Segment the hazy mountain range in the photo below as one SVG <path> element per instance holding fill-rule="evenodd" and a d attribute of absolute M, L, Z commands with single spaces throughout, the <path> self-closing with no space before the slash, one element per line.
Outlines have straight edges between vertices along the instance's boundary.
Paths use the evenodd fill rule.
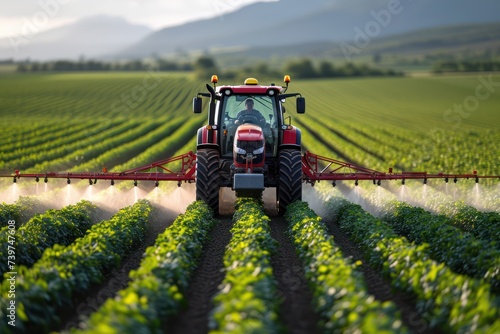
<path fill-rule="evenodd" d="M 82 56 L 86 58 L 97 58 L 109 54 L 113 54 L 138 42 L 152 32 L 149 27 L 131 24 L 119 17 L 101 16 L 96 16 L 82 19 L 73 24 L 35 34 L 30 33 L 25 36 L 16 36 L 13 40 L 7 39 L 0 40 L 0 59 L 12 58 L 17 59 L 47 60 L 60 59 L 78 59 Z M 35 31 L 27 29 L 28 32 Z"/>
<path fill-rule="evenodd" d="M 129 24 L 120 18 L 103 16 L 84 19 L 73 24 L 33 36 L 27 43 L 19 45 L 18 51 L 15 55 L 9 40 L 0 40 L 0 58 L 33 59 L 76 59 L 82 55 L 88 58 L 127 59 L 194 51 L 237 50 L 266 49 L 281 46 L 292 49 L 295 45 L 302 50 L 308 45 L 330 45 L 343 41 L 353 46 L 367 39 L 381 39 L 385 37 L 425 29 L 458 25 L 500 22 L 500 1 L 496 0 L 399 0 L 309 0 L 282 0 L 274 2 L 255 3 L 223 16 L 196 21 L 151 32 L 148 27 Z"/>

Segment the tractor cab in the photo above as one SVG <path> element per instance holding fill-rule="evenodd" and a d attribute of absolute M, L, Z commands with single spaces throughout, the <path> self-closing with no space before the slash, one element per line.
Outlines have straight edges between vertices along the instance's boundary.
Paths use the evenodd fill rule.
<path fill-rule="evenodd" d="M 299 129 L 291 125 L 291 117 L 285 122 L 283 102 L 288 98 L 296 97 L 298 114 L 305 112 L 305 102 L 299 93 L 286 94 L 290 77 L 285 75 L 285 87 L 277 86 L 273 84 L 263 86 L 254 78 L 247 78 L 243 85 L 229 86 L 230 85 L 217 86 L 218 78 L 214 75 L 212 79 L 213 87 L 207 83 L 208 93 L 200 93 L 193 99 L 193 109 L 195 113 L 202 113 L 202 97 L 209 97 L 208 124 L 198 130 L 197 155 L 197 198 L 213 204 L 215 211 L 218 204 L 219 187 L 232 187 L 238 197 L 260 197 L 264 188 L 275 186 L 278 190 L 277 201 L 279 201 L 280 163 L 284 164 L 283 155 L 291 152 L 300 159 L 294 159 L 298 172 L 293 187 L 301 189 L 302 174 L 300 173 L 301 137 Z M 213 161 L 212 170 L 206 172 L 208 160 Z M 301 195 L 294 195 L 295 200 Z"/>
<path fill-rule="evenodd" d="M 224 98 L 217 109 L 220 113 L 220 122 L 223 133 L 221 146 L 222 152 L 222 156 L 231 156 L 233 152 L 234 141 L 236 137 L 237 129 L 244 124 L 252 125 L 260 128 L 263 137 L 266 154 L 273 156 L 277 154 L 278 123 L 280 123 L 280 114 L 278 111 L 279 106 L 275 99 L 268 95 L 246 94 L 232 94 Z M 250 129 L 246 126 L 245 129 Z"/>

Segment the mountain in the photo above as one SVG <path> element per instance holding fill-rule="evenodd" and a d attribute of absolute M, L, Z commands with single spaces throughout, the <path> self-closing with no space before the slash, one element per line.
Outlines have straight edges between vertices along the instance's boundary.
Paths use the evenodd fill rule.
<path fill-rule="evenodd" d="M 420 37 L 427 37 L 426 29 L 442 27 L 470 26 L 500 21 L 500 0 L 369 0 L 280 0 L 271 2 L 257 2 L 226 14 L 154 31 L 145 26 L 131 24 L 118 17 L 100 16 L 83 19 L 73 24 L 33 35 L 18 41 L 17 53 L 9 39 L 0 40 L 0 60 L 10 58 L 40 60 L 91 58 L 106 59 L 133 59 L 146 57 L 205 52 L 218 53 L 239 50 L 240 55 L 259 53 L 293 55 L 306 53 L 332 55 L 332 44 L 337 50 L 339 42 L 368 51 L 376 45 L 375 41 L 389 37 L 417 31 L 412 38 L 417 44 Z M 401 43 L 392 47 L 399 47 Z"/>
<path fill-rule="evenodd" d="M 7 39 L 0 40 L 0 59 L 12 58 L 17 59 L 47 60 L 60 59 L 77 59 L 82 56 L 86 58 L 93 58 L 98 57 L 115 52 L 139 41 L 153 31 L 147 26 L 131 24 L 119 17 L 101 16 L 96 16 L 83 19 L 71 24 L 55 29 L 24 37 L 16 38 L 17 50 L 12 46 L 11 40 Z"/>
<path fill-rule="evenodd" d="M 416 1 L 362 0 L 311 0 L 307 2 L 300 0 L 281 0 L 275 2 L 255 3 L 223 16 L 193 22 L 174 27 L 167 28 L 154 32 L 136 44 L 124 50 L 120 55 L 131 58 L 148 56 L 154 54 L 168 55 L 180 51 L 197 51 L 218 50 L 228 48 L 246 48 L 280 46 L 328 41 L 333 42 L 345 41 L 353 43 L 359 34 L 364 34 L 372 39 L 428 28 L 474 23 L 499 22 L 500 2 L 496 0 L 420 0 Z"/>
<path fill-rule="evenodd" d="M 481 53 L 488 51 L 500 52 L 500 23 L 486 23 L 482 24 L 467 24 L 420 29 L 414 31 L 377 38 L 372 41 L 360 52 L 360 56 L 372 56 L 376 54 L 386 54 L 403 56 L 423 56 L 435 54 L 452 54 L 472 52 Z M 217 52 L 217 58 L 228 65 L 235 66 L 245 59 L 262 60 L 274 58 L 294 57 L 333 58 L 345 58 L 341 46 L 343 42 L 321 41 L 314 41 L 280 46 L 255 47 L 242 50 L 230 50 Z"/>

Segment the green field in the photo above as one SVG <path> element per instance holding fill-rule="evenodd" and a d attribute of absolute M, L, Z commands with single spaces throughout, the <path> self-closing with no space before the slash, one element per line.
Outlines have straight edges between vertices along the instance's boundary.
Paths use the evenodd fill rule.
<path fill-rule="evenodd" d="M 5 173 L 17 169 L 34 171 L 63 170 L 82 171 L 99 170 L 102 166 L 126 168 L 156 160 L 179 152 L 195 149 L 194 135 L 197 127 L 206 122 L 206 114 L 194 115 L 191 111 L 191 101 L 197 91 L 203 91 L 205 83 L 186 74 L 147 73 L 24 74 L 5 74 L 0 77 L 0 151 L 0 170 Z M 390 167 L 406 170 L 426 170 L 430 172 L 469 172 L 476 168 L 481 174 L 500 174 L 500 116 L 497 109 L 500 104 L 500 76 L 492 76 L 493 86 L 479 89 L 482 99 L 475 98 L 476 90 L 489 77 L 477 75 L 443 77 L 318 80 L 292 82 L 290 90 L 301 92 L 307 99 L 308 109 L 305 115 L 295 115 L 293 105 L 287 106 L 294 123 L 302 128 L 305 148 L 319 154 L 385 170 Z M 454 104 L 471 103 L 460 113 L 453 110 Z"/>
<path fill-rule="evenodd" d="M 0 212 L 1 273 L 4 279 L 0 287 L 0 318 L 0 332 L 81 333 L 167 332 L 182 333 L 286 333 L 290 332 L 389 333 L 498 333 L 500 329 L 500 209 L 498 180 L 480 181 L 462 180 L 456 185 L 438 180 L 407 182 L 384 181 L 380 188 L 369 182 L 338 182 L 336 189 L 324 181 L 313 188 L 303 185 L 303 200 L 289 204 L 283 217 L 273 212 L 274 199 L 260 200 L 244 198 L 222 202 L 229 211 L 216 217 L 208 204 L 195 200 L 194 185 L 151 186 L 126 182 L 114 186 L 107 182 L 37 182 L 25 179 L 13 184 L 11 176 L 2 181 Z M 192 98 L 207 84 L 188 74 L 146 73 L 0 75 L 0 172 L 99 171 L 104 166 L 117 172 L 196 149 L 195 130 L 207 121 L 207 114 L 192 114 Z M 307 114 L 297 116 L 293 102 L 286 102 L 287 115 L 302 129 L 304 150 L 382 170 L 470 173 L 475 168 L 481 174 L 500 175 L 499 75 L 486 87 L 479 75 L 436 77 L 292 81 L 289 92 L 301 92 L 307 101 Z M 454 111 L 454 105 L 468 104 L 469 114 Z"/>

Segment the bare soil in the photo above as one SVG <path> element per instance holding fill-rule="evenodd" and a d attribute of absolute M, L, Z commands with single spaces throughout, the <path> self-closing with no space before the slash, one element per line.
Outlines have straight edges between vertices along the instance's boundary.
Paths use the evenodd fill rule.
<path fill-rule="evenodd" d="M 377 300 L 384 301 L 392 301 L 398 308 L 405 326 L 415 333 L 426 334 L 440 333 L 438 331 L 431 329 L 429 323 L 419 315 L 415 308 L 415 301 L 413 297 L 393 290 L 390 284 L 380 273 L 365 262 L 361 251 L 357 245 L 350 241 L 348 237 L 340 228 L 338 224 L 328 219 L 322 217 L 327 226 L 330 234 L 333 235 L 335 244 L 339 246 L 345 257 L 352 257 L 353 261 L 361 260 L 363 264 L 361 266 L 369 293 L 374 296 Z"/>
<path fill-rule="evenodd" d="M 159 234 L 172 224 L 175 219 L 176 215 L 167 210 L 155 208 L 151 214 L 147 231 L 144 240 L 138 244 L 136 248 L 124 259 L 119 267 L 112 270 L 101 284 L 93 286 L 87 291 L 84 291 L 76 295 L 73 300 L 73 306 L 62 309 L 59 314 L 61 326 L 52 329 L 59 331 L 68 331 L 72 328 L 78 327 L 90 314 L 98 310 L 103 303 L 109 298 L 113 298 L 119 290 L 126 288 L 130 280 L 128 275 L 130 271 L 138 268 L 147 247 L 152 246 Z"/>
<path fill-rule="evenodd" d="M 213 308 L 212 298 L 218 292 L 218 288 L 224 278 L 223 263 L 223 255 L 231 237 L 230 230 L 233 224 L 231 216 L 219 217 L 217 224 L 210 231 L 208 243 L 204 246 L 202 255 L 197 269 L 194 273 L 189 286 L 189 290 L 186 292 L 187 308 L 183 309 L 174 319 L 167 319 L 163 332 L 185 334 L 207 333 L 209 329 L 208 325 L 209 313 Z"/>
<path fill-rule="evenodd" d="M 273 217 L 270 223 L 272 238 L 279 242 L 279 247 L 276 253 L 272 255 L 271 262 L 273 269 L 273 273 L 278 284 L 278 294 L 276 297 L 278 304 L 278 312 L 284 332 L 296 334 L 311 334 L 320 333 L 319 329 L 317 325 L 320 319 L 314 311 L 312 304 L 312 294 L 305 279 L 305 274 L 293 244 L 289 237 L 286 235 L 287 223 L 285 219 L 281 217 Z"/>

